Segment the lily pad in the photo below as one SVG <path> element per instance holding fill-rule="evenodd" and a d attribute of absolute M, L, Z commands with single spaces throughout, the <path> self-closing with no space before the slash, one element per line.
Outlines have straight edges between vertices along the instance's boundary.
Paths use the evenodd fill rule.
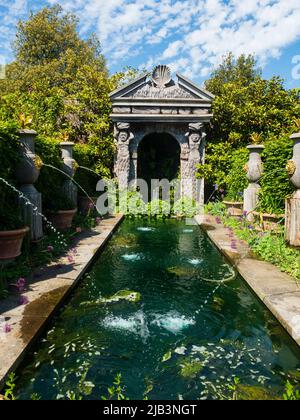
<path fill-rule="evenodd" d="M 189 359 L 184 361 L 181 365 L 181 368 L 180 373 L 184 378 L 189 379 L 193 378 L 203 370 L 204 366 L 202 362 L 198 360 L 194 359 Z"/>
<path fill-rule="evenodd" d="M 165 353 L 162 359 L 162 362 L 165 362 L 171 359 L 172 355 L 172 352 L 171 351 L 167 351 L 169 352 Z"/>
<path fill-rule="evenodd" d="M 111 303 L 116 303 L 120 301 L 126 301 L 135 303 L 140 301 L 141 299 L 141 294 L 138 292 L 126 290 L 121 290 L 112 296 L 108 298 L 102 298 L 92 302 L 85 302 L 81 303 L 82 306 L 86 306 Z"/>
<path fill-rule="evenodd" d="M 221 311 L 224 305 L 225 301 L 221 298 L 217 296 L 215 296 L 214 295 L 213 300 L 212 308 L 217 311 Z"/>
<path fill-rule="evenodd" d="M 191 268 L 179 266 L 175 266 L 167 269 L 168 272 L 177 276 L 178 277 L 190 277 L 194 275 L 195 272 L 196 271 Z"/>
<path fill-rule="evenodd" d="M 117 247 L 121 247 L 128 248 L 136 245 L 137 239 L 135 235 L 131 234 L 127 234 L 126 236 L 117 236 L 114 240 L 114 245 Z"/>
<path fill-rule="evenodd" d="M 257 400 L 260 401 L 275 400 L 279 400 L 281 399 L 269 390 L 265 388 L 257 386 L 252 386 L 240 384 L 237 387 L 237 391 L 238 399 L 241 400 L 249 400 L 253 401 Z"/>

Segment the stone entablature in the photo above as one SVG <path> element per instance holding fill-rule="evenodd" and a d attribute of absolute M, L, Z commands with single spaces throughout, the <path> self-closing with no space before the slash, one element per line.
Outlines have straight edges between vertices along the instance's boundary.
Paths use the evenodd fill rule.
<path fill-rule="evenodd" d="M 176 83 L 172 80 L 170 70 L 165 66 L 158 66 L 154 70 L 151 78 L 146 74 L 114 92 L 110 95 L 113 107 L 112 119 L 115 125 L 114 135 L 117 148 L 115 160 L 115 174 L 119 182 L 120 189 L 125 189 L 129 183 L 137 178 L 138 150 L 139 144 L 148 134 L 157 133 L 167 133 L 173 136 L 179 144 L 181 149 L 181 174 L 182 186 L 186 195 L 192 196 L 195 192 L 196 176 L 196 165 L 205 162 L 205 123 L 209 123 L 212 117 L 211 108 L 214 95 L 199 87 L 183 76 L 178 74 Z M 204 190 L 203 181 L 200 201 L 203 202 Z"/>

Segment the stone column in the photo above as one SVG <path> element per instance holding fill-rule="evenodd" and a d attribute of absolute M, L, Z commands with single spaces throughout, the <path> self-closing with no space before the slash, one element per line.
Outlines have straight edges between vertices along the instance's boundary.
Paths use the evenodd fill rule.
<path fill-rule="evenodd" d="M 291 182 L 296 188 L 296 190 L 292 196 L 286 200 L 286 232 L 285 234 L 287 242 L 292 246 L 300 247 L 300 133 L 296 133 L 290 137 L 294 142 L 293 156 L 292 160 L 287 163 L 287 171 L 290 177 Z"/>
<path fill-rule="evenodd" d="M 21 159 L 16 171 L 16 176 L 17 180 L 20 184 L 20 190 L 37 209 L 35 212 L 33 206 L 26 206 L 22 199 L 20 201 L 20 205 L 22 209 L 22 214 L 25 224 L 30 227 L 32 241 L 39 241 L 43 236 L 42 216 L 40 215 L 42 212 L 42 195 L 35 189 L 34 184 L 38 180 L 43 161 L 35 154 L 35 141 L 37 134 L 35 130 L 19 130 L 19 136 L 21 152 Z"/>
<path fill-rule="evenodd" d="M 258 182 L 261 178 L 263 173 L 263 164 L 261 158 L 261 154 L 264 149 L 264 145 L 249 145 L 247 147 L 250 153 L 249 160 L 245 168 L 249 182 L 249 186 L 244 192 L 244 212 L 247 213 L 247 220 L 251 221 L 255 220 L 252 212 L 256 209 L 258 202 L 258 195 L 261 188 Z"/>
<path fill-rule="evenodd" d="M 73 158 L 73 154 L 74 142 L 62 142 L 60 144 L 62 153 L 63 165 L 62 169 L 66 174 L 72 178 L 74 177 L 76 171 L 76 167 L 77 163 Z M 66 179 L 63 184 L 63 191 L 66 196 L 73 203 L 75 209 L 77 206 L 78 191 L 77 187 L 72 180 L 66 177 Z"/>
<path fill-rule="evenodd" d="M 197 169 L 197 165 L 204 164 L 205 154 L 205 141 L 206 135 L 203 129 L 203 123 L 194 123 L 189 125 L 189 131 L 186 135 L 189 140 L 189 147 L 188 160 L 186 164 L 183 161 L 182 164 L 186 166 L 183 172 L 184 178 L 185 176 L 183 187 L 183 195 L 189 197 L 193 199 L 198 203 L 201 208 L 204 206 L 204 180 L 200 180 L 196 178 Z"/>
<path fill-rule="evenodd" d="M 128 189 L 128 185 L 130 180 L 130 164 L 131 160 L 130 153 L 130 141 L 134 138 L 133 133 L 130 132 L 130 123 L 116 123 L 114 135 L 117 142 L 118 151 L 117 154 L 117 158 L 115 166 L 115 171 L 118 181 L 120 191 Z"/>

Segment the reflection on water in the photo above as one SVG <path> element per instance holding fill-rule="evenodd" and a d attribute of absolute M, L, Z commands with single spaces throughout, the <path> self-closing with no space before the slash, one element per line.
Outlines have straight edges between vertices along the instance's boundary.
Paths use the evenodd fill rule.
<path fill-rule="evenodd" d="M 148 399 L 219 399 L 228 393 L 228 386 L 236 376 L 240 379 L 244 398 L 277 398 L 281 396 L 287 379 L 294 383 L 299 382 L 300 370 L 300 351 L 262 304 L 257 300 L 199 228 L 187 229 L 182 221 L 169 220 L 158 222 L 125 221 L 122 225 L 118 234 L 114 236 L 99 260 L 68 303 L 61 311 L 48 332 L 27 358 L 22 368 L 17 373 L 19 379 L 17 387 L 19 397 L 27 398 L 33 393 L 38 393 L 44 399 L 66 398 L 70 389 L 78 392 L 78 383 L 86 383 L 86 388 L 80 390 L 86 399 L 98 399 L 112 383 L 117 373 L 121 372 L 127 387 L 127 395 L 132 399 L 141 399 L 146 391 Z M 115 299 L 121 292 L 136 295 L 139 299 Z M 124 247 L 130 247 L 130 252 L 124 253 Z"/>

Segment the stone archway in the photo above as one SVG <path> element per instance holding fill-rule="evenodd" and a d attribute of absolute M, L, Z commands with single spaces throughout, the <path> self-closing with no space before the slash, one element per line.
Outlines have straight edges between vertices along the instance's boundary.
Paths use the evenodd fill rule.
<path fill-rule="evenodd" d="M 116 143 L 115 174 L 121 191 L 127 189 L 130 183 L 138 179 L 139 171 L 139 154 L 143 147 L 143 139 L 149 138 L 153 147 L 158 136 L 167 136 L 170 141 L 162 140 L 166 147 L 165 154 L 172 154 L 174 162 L 178 164 L 178 156 L 180 151 L 180 162 L 181 196 L 188 196 L 203 204 L 204 200 L 204 181 L 198 182 L 196 178 L 196 166 L 205 162 L 205 123 L 210 122 L 212 115 L 210 111 L 214 96 L 210 93 L 196 85 L 181 75 L 177 74 L 178 84 L 172 79 L 170 70 L 165 66 L 157 66 L 154 71 L 150 80 L 148 73 L 135 80 L 128 85 L 117 90 L 110 95 L 113 106 L 113 112 L 111 116 L 115 129 L 114 135 Z M 173 140 L 177 141 L 178 147 L 173 148 Z M 160 178 L 160 172 L 154 179 Z M 168 144 L 172 149 L 167 150 Z M 172 172 L 172 164 L 170 170 Z"/>
<path fill-rule="evenodd" d="M 167 179 L 171 181 L 180 177 L 180 159 L 181 149 L 177 140 L 171 135 L 167 133 L 153 133 L 145 136 L 139 144 L 138 149 L 137 172 L 137 177 L 140 179 L 144 179 L 150 187 L 151 179 L 159 179 L 157 180 Z"/>

